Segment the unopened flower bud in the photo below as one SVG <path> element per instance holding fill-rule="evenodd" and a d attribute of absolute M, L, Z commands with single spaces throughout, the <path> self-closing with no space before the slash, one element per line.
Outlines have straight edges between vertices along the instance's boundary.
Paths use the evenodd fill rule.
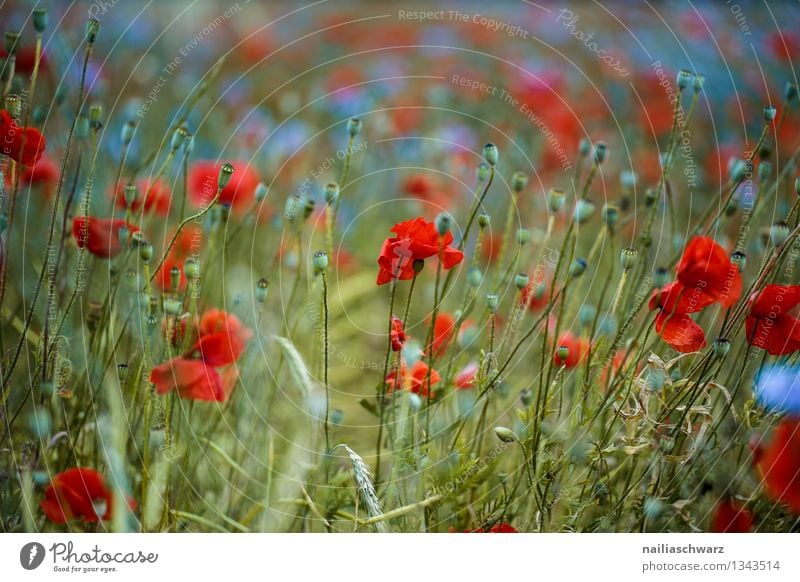
<path fill-rule="evenodd" d="M 328 256 L 326 252 L 322 251 L 317 251 L 314 255 L 313 260 L 314 268 L 316 273 L 322 273 L 328 270 L 329 263 Z"/>
<path fill-rule="evenodd" d="M 587 156 L 591 150 L 591 144 L 590 140 L 584 137 L 579 142 L 578 151 L 580 156 L 583 157 Z"/>
<path fill-rule="evenodd" d="M 37 8 L 33 10 L 33 25 L 36 32 L 40 33 L 44 32 L 47 26 L 48 22 L 48 11 L 44 8 Z"/>
<path fill-rule="evenodd" d="M 703 89 L 705 78 L 703 74 L 695 74 L 693 80 L 693 88 L 696 93 L 701 91 Z"/>
<path fill-rule="evenodd" d="M 100 27 L 100 22 L 96 19 L 92 18 L 87 21 L 85 32 L 86 32 L 86 43 L 93 44 L 96 40 L 97 35 Z"/>
<path fill-rule="evenodd" d="M 574 214 L 574 219 L 578 224 L 582 224 L 588 221 L 594 213 L 596 207 L 595 203 L 588 199 L 579 199 L 576 203 Z"/>
<path fill-rule="evenodd" d="M 638 256 L 638 251 L 633 248 L 626 248 L 621 251 L 620 258 L 621 265 L 623 269 L 627 271 L 634 267 L 636 263 Z"/>
<path fill-rule="evenodd" d="M 551 188 L 548 192 L 547 197 L 547 201 L 549 210 L 554 213 L 559 211 L 563 207 L 565 200 L 565 194 L 563 190 L 556 188 Z"/>
<path fill-rule="evenodd" d="M 781 247 L 786 241 L 790 233 L 790 228 L 788 224 L 782 220 L 773 224 L 770 228 L 770 240 L 775 247 Z"/>
<path fill-rule="evenodd" d="M 732 253 L 731 257 L 731 261 L 736 264 L 738 269 L 740 273 L 744 271 L 746 267 L 746 257 L 745 253 L 737 250 Z"/>
<path fill-rule="evenodd" d="M 360 119 L 356 118 L 350 118 L 347 123 L 347 129 L 348 133 L 352 138 L 359 134 L 362 128 L 362 123 Z"/>
<path fill-rule="evenodd" d="M 127 121 L 123 126 L 121 132 L 121 139 L 123 146 L 128 146 L 132 140 L 137 126 L 134 121 Z"/>
<path fill-rule="evenodd" d="M 260 203 L 265 199 L 269 191 L 267 186 L 263 182 L 259 182 L 255 189 L 254 195 L 255 201 Z"/>
<path fill-rule="evenodd" d="M 516 193 L 520 192 L 524 189 L 528 182 L 528 176 L 524 172 L 516 171 L 512 176 L 511 182 L 512 188 Z"/>
<path fill-rule="evenodd" d="M 786 102 L 792 104 L 798 100 L 798 86 L 790 81 L 786 83 L 785 88 L 784 94 Z"/>
<path fill-rule="evenodd" d="M 764 115 L 764 120 L 767 122 L 771 122 L 775 119 L 776 115 L 776 107 L 769 105 L 764 107 L 763 113 Z"/>
<path fill-rule="evenodd" d="M 518 290 L 524 289 L 529 283 L 529 276 L 524 273 L 520 273 L 515 276 L 514 283 Z"/>
<path fill-rule="evenodd" d="M 679 90 L 682 91 L 688 86 L 691 80 L 692 76 L 691 72 L 685 69 L 681 69 L 677 74 L 676 83 Z"/>
<path fill-rule="evenodd" d="M 440 212 L 435 219 L 435 226 L 438 234 L 443 237 L 450 231 L 452 224 L 452 218 L 449 213 L 445 212 Z"/>
<path fill-rule="evenodd" d="M 84 115 L 80 115 L 77 120 L 75 128 L 75 136 L 80 139 L 84 139 L 89 137 L 90 133 L 90 123 L 88 118 Z"/>
<path fill-rule="evenodd" d="M 20 31 L 6 31 L 4 37 L 4 46 L 6 53 L 10 56 L 14 56 L 17 52 L 20 35 Z"/>
<path fill-rule="evenodd" d="M 229 183 L 231 179 L 234 172 L 234 167 L 229 163 L 224 163 L 220 169 L 218 176 L 218 189 L 221 190 L 225 188 Z"/>
<path fill-rule="evenodd" d="M 477 288 L 481 283 L 483 279 L 483 275 L 479 268 L 475 267 L 471 267 L 467 274 L 467 281 L 470 286 Z"/>
<path fill-rule="evenodd" d="M 505 443 L 512 443 L 518 440 L 517 436 L 511 429 L 504 427 L 500 426 L 495 428 L 494 431 L 498 439 Z"/>
<path fill-rule="evenodd" d="M 188 279 L 195 279 L 199 277 L 200 273 L 200 267 L 198 261 L 192 258 L 188 258 L 184 263 L 184 273 Z"/>
<path fill-rule="evenodd" d="M 338 197 L 340 192 L 339 185 L 335 182 L 330 182 L 326 184 L 324 191 L 324 196 L 326 203 L 330 205 L 334 203 Z"/>
<path fill-rule="evenodd" d="M 183 127 L 179 127 L 172 134 L 170 146 L 172 151 L 175 152 L 182 146 L 186 139 L 188 135 L 188 130 Z"/>
<path fill-rule="evenodd" d="M 487 163 L 491 166 L 496 166 L 499 156 L 499 152 L 497 147 L 492 143 L 487 143 L 483 149 L 483 156 Z"/>
<path fill-rule="evenodd" d="M 136 185 L 130 181 L 124 188 L 124 200 L 126 207 L 131 208 L 135 202 L 138 194 Z"/>

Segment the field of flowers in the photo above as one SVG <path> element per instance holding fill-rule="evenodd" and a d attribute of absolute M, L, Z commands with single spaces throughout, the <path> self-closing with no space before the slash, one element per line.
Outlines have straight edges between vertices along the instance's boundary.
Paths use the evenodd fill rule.
<path fill-rule="evenodd" d="M 407 2 L 104 1 L 65 3 L 21 0 L 1 3 L 0 220 L 0 532 L 800 532 L 800 102 L 795 64 L 800 55 L 800 6 L 790 2 L 649 3 Z"/>

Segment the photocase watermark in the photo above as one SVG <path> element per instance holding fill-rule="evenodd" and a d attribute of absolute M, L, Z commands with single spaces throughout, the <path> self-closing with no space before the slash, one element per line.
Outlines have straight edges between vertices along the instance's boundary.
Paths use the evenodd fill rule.
<path fill-rule="evenodd" d="M 20 552 L 20 565 L 26 570 L 33 570 L 39 567 L 44 560 L 46 554 L 44 546 L 37 542 L 29 542 L 23 546 Z"/>
<path fill-rule="evenodd" d="M 34 570 L 43 565 L 45 559 L 49 556 L 53 572 L 61 573 L 104 574 L 119 572 L 121 565 L 144 565 L 156 563 L 159 557 L 159 553 L 145 552 L 141 550 L 125 551 L 105 551 L 98 544 L 87 550 L 77 549 L 72 541 L 67 542 L 56 542 L 47 549 L 39 542 L 28 542 L 20 549 L 20 566 L 26 570 Z"/>
<path fill-rule="evenodd" d="M 466 13 L 455 10 L 436 10 L 420 11 L 398 10 L 398 19 L 403 20 L 409 20 L 418 22 L 433 21 L 448 21 L 462 23 L 470 23 L 478 25 L 487 29 L 493 32 L 500 32 L 511 38 L 517 37 L 526 40 L 529 38 L 529 32 L 518 25 L 513 24 L 477 13 Z"/>
<path fill-rule="evenodd" d="M 564 148 L 558 138 L 548 126 L 542 116 L 532 110 L 527 102 L 522 102 L 506 89 L 461 76 L 457 74 L 453 74 L 450 80 L 451 83 L 474 91 L 479 91 L 500 99 L 505 103 L 514 108 L 538 129 L 547 144 L 555 154 L 564 171 L 572 170 L 573 166 Z"/>
<path fill-rule="evenodd" d="M 626 67 L 622 65 L 621 61 L 612 55 L 605 49 L 599 46 L 595 38 L 595 33 L 585 33 L 576 27 L 581 16 L 574 14 L 570 9 L 561 9 L 556 19 L 573 37 L 582 42 L 587 49 L 592 52 L 604 63 L 623 77 L 629 76 L 630 72 Z"/>

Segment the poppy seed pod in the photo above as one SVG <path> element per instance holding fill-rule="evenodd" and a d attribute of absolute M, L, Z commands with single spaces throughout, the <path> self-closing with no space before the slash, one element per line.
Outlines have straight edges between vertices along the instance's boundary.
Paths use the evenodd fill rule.
<path fill-rule="evenodd" d="M 737 267 L 740 273 L 743 272 L 746 266 L 746 257 L 745 253 L 737 250 L 733 252 L 731 256 L 731 260 Z"/>
<path fill-rule="evenodd" d="M 620 258 L 621 265 L 624 270 L 630 270 L 636 263 L 638 256 L 638 251 L 633 248 L 626 248 L 621 251 Z"/>
<path fill-rule="evenodd" d="M 731 181 L 738 181 L 744 178 L 748 171 L 747 163 L 743 160 L 739 159 L 732 159 L 729 165 L 729 173 Z"/>
<path fill-rule="evenodd" d="M 487 180 L 490 173 L 490 169 L 488 164 L 481 162 L 476 169 L 476 177 L 479 183 L 483 183 Z"/>
<path fill-rule="evenodd" d="M 173 152 L 177 151 L 183 144 L 188 134 L 188 130 L 183 127 L 178 127 L 173 133 L 171 139 L 170 147 Z"/>
<path fill-rule="evenodd" d="M 261 278 L 257 283 L 255 297 L 258 302 L 263 304 L 267 297 L 269 286 L 269 281 L 265 278 Z"/>
<path fill-rule="evenodd" d="M 776 107 L 769 105 L 764 107 L 763 113 L 764 115 L 764 120 L 767 122 L 771 122 L 775 119 L 776 115 Z"/>
<path fill-rule="evenodd" d="M 491 166 L 496 166 L 499 156 L 499 152 L 497 147 L 492 143 L 487 143 L 483 149 L 483 156 L 487 163 Z"/>
<path fill-rule="evenodd" d="M 37 8 L 33 10 L 33 25 L 36 32 L 40 33 L 44 32 L 47 26 L 48 22 L 48 11 L 44 8 Z"/>
<path fill-rule="evenodd" d="M 547 201 L 549 210 L 554 213 L 559 211 L 563 207 L 566 197 L 564 191 L 560 189 L 556 188 L 551 188 L 548 192 L 547 197 Z"/>
<path fill-rule="evenodd" d="M 102 127 L 102 117 L 103 109 L 101 105 L 95 104 L 90 107 L 89 112 L 89 116 L 90 124 L 93 129 L 98 130 Z"/>
<path fill-rule="evenodd" d="M 152 245 L 146 240 L 139 243 L 138 247 L 141 260 L 146 263 L 152 259 L 153 251 Z"/>
<path fill-rule="evenodd" d="M 467 274 L 467 281 L 470 286 L 477 288 L 481 283 L 483 279 L 483 275 L 478 267 L 472 267 Z"/>
<path fill-rule="evenodd" d="M 262 202 L 266 197 L 269 191 L 267 186 L 263 182 L 259 182 L 255 189 L 254 196 L 256 202 Z"/>
<path fill-rule="evenodd" d="M 170 288 L 173 292 L 178 290 L 180 285 L 181 273 L 180 269 L 176 266 L 173 266 L 170 270 Z"/>
<path fill-rule="evenodd" d="M 360 119 L 356 118 L 350 118 L 347 123 L 347 128 L 348 134 L 352 137 L 354 137 L 360 133 L 362 127 L 362 123 Z"/>
<path fill-rule="evenodd" d="M 88 118 L 84 115 L 80 115 L 76 121 L 75 130 L 75 136 L 80 139 L 84 139 L 89 137 L 90 133 L 90 128 L 91 126 Z"/>
<path fill-rule="evenodd" d="M 234 167 L 229 163 L 224 163 L 220 169 L 218 176 L 218 189 L 221 190 L 225 188 L 229 184 L 231 179 L 234 172 Z"/>
<path fill-rule="evenodd" d="M 692 73 L 685 69 L 681 69 L 677 74 L 676 79 L 676 83 L 679 90 L 682 91 L 688 86 L 692 78 Z"/>
<path fill-rule="evenodd" d="M 487 227 L 490 223 L 490 216 L 487 214 L 483 213 L 478 215 L 478 224 L 481 229 L 483 229 Z"/>
<path fill-rule="evenodd" d="M 496 312 L 498 308 L 499 304 L 499 297 L 495 294 L 486 294 L 486 302 L 487 306 L 492 312 Z"/>
<path fill-rule="evenodd" d="M 520 400 L 525 407 L 529 406 L 533 401 L 533 395 L 531 390 L 525 387 L 520 393 Z"/>
<path fill-rule="evenodd" d="M 163 302 L 164 313 L 171 316 L 176 316 L 180 314 L 182 304 L 180 300 L 175 298 L 166 298 Z"/>
<path fill-rule="evenodd" d="M 623 170 L 620 174 L 620 183 L 623 188 L 631 188 L 635 186 L 637 182 L 638 178 L 636 173 L 631 170 Z"/>
<path fill-rule="evenodd" d="M 800 196 L 800 177 L 797 177 L 794 184 L 795 190 L 795 192 L 797 196 Z"/>
<path fill-rule="evenodd" d="M 670 281 L 669 271 L 663 267 L 657 267 L 654 271 L 654 285 L 659 288 L 667 285 Z"/>
<path fill-rule="evenodd" d="M 591 150 L 591 143 L 589 139 L 585 138 L 581 138 L 579 142 L 578 151 L 580 156 L 583 157 L 587 156 Z"/>
<path fill-rule="evenodd" d="M 195 279 L 199 277 L 200 273 L 200 267 L 198 261 L 192 258 L 188 258 L 184 263 L 184 273 L 188 279 Z"/>
<path fill-rule="evenodd" d="M 85 30 L 86 43 L 93 44 L 96 40 L 97 35 L 99 31 L 100 25 L 100 21 L 94 18 L 90 18 L 87 22 Z"/>
<path fill-rule="evenodd" d="M 771 174 L 772 170 L 772 164 L 768 161 L 765 160 L 760 163 L 758 167 L 758 179 L 761 181 L 766 181 Z"/>
<path fill-rule="evenodd" d="M 495 434 L 498 438 L 500 440 L 505 443 L 512 443 L 518 440 L 517 436 L 511 429 L 501 426 L 494 429 Z"/>
<path fill-rule="evenodd" d="M 601 165 L 606 161 L 608 154 L 608 147 L 606 143 L 602 141 L 598 141 L 594 146 L 594 161 L 597 165 Z"/>
<path fill-rule="evenodd" d="M 727 338 L 720 337 L 715 340 L 713 348 L 714 353 L 717 358 L 721 359 L 725 357 L 729 352 L 731 343 Z"/>
<path fill-rule="evenodd" d="M 328 256 L 326 252 L 322 251 L 316 251 L 313 258 L 313 262 L 314 268 L 316 273 L 321 273 L 327 271 L 329 264 Z"/>
<path fill-rule="evenodd" d="M 529 243 L 531 239 L 531 234 L 529 230 L 525 228 L 520 228 L 517 230 L 516 237 L 517 243 L 521 246 Z"/>
<path fill-rule="evenodd" d="M 444 236 L 450 231 L 452 224 L 452 218 L 449 213 L 445 212 L 440 212 L 435 219 L 435 224 L 437 232 L 440 236 Z"/>
<path fill-rule="evenodd" d="M 579 199 L 576 203 L 574 214 L 574 219 L 578 224 L 582 224 L 588 221 L 592 216 L 596 207 L 595 203 L 588 199 Z"/>
<path fill-rule="evenodd" d="M 131 208 L 135 202 L 138 196 L 138 192 L 135 183 L 129 182 L 124 188 L 124 200 L 126 207 Z"/>
<path fill-rule="evenodd" d="M 597 314 L 597 309 L 594 305 L 588 304 L 582 304 L 579 310 L 578 318 L 581 325 L 588 327 L 593 324 L 594 321 Z"/>
<path fill-rule="evenodd" d="M 556 352 L 557 357 L 560 362 L 567 362 L 569 355 L 569 347 L 566 345 L 558 345 Z"/>
<path fill-rule="evenodd" d="M 312 215 L 315 208 L 315 202 L 313 198 L 307 197 L 305 200 L 303 207 L 303 216 L 306 220 Z"/>
<path fill-rule="evenodd" d="M 20 35 L 20 31 L 6 31 L 4 37 L 4 48 L 9 56 L 14 56 L 17 52 Z"/>
<path fill-rule="evenodd" d="M 703 88 L 705 80 L 705 76 L 702 74 L 695 74 L 693 80 L 693 88 L 696 93 L 701 91 Z"/>
<path fill-rule="evenodd" d="M 798 100 L 798 88 L 796 84 L 790 81 L 786 83 L 785 88 L 784 94 L 786 102 L 791 104 Z"/>
<path fill-rule="evenodd" d="M 654 188 L 647 188 L 645 191 L 645 206 L 650 207 L 658 200 L 658 196 Z"/>
<path fill-rule="evenodd" d="M 576 278 L 581 276 L 585 271 L 587 267 L 587 264 L 585 260 L 581 258 L 576 258 L 570 266 L 569 271 L 569 276 Z"/>
<path fill-rule="evenodd" d="M 340 191 L 338 183 L 334 182 L 330 182 L 326 184 L 324 191 L 324 196 L 326 203 L 330 205 L 334 203 L 338 197 Z"/>
<path fill-rule="evenodd" d="M 612 204 L 604 204 L 601 214 L 604 221 L 608 227 L 612 227 L 616 224 L 618 220 L 619 214 L 618 210 L 616 206 Z"/>
<path fill-rule="evenodd" d="M 529 278 L 527 274 L 523 273 L 520 273 L 515 276 L 514 283 L 518 290 L 522 290 L 527 286 L 529 282 Z"/>
<path fill-rule="evenodd" d="M 423 270 L 424 266 L 424 260 L 422 259 L 417 259 L 419 258 L 413 260 L 412 265 L 412 269 L 414 273 L 418 274 Z"/>
<path fill-rule="evenodd" d="M 528 182 L 528 176 L 524 172 L 516 171 L 512 176 L 511 184 L 513 190 L 517 193 L 521 192 L 524 189 Z"/>
<path fill-rule="evenodd" d="M 771 226 L 769 233 L 771 243 L 776 247 L 782 246 L 788 238 L 790 233 L 790 227 L 785 221 L 778 221 Z"/>

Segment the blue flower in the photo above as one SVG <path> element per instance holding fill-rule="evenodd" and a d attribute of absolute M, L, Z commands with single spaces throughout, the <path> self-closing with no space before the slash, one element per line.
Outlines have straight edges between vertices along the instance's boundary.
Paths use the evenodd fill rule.
<path fill-rule="evenodd" d="M 800 367 L 792 367 L 774 365 L 763 367 L 758 373 L 756 377 L 755 393 L 757 401 L 766 408 L 776 412 L 781 412 L 793 414 L 800 414 Z"/>

